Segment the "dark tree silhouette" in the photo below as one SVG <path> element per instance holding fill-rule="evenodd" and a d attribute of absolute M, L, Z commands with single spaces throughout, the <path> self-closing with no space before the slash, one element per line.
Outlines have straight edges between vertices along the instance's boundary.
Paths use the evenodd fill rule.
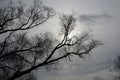
<path fill-rule="evenodd" d="M 74 36 L 70 38 L 69 36 L 74 29 L 75 28 L 76 18 L 72 15 L 64 15 L 60 17 L 61 23 L 61 32 L 63 36 L 63 40 L 59 40 L 55 38 L 51 35 L 51 33 L 40 34 L 39 36 L 31 37 L 33 38 L 28 38 L 27 33 L 29 30 L 40 25 L 45 22 L 51 17 L 53 16 L 55 12 L 54 11 L 52 8 L 47 7 L 35 0 L 33 5 L 30 8 L 26 7 L 20 2 L 16 5 L 11 2 L 9 6 L 4 8 L 0 9 L 0 40 L 1 38 L 0 45 L 0 80 L 13 80 L 17 79 L 24 80 L 35 80 L 34 76 L 31 76 L 35 70 L 41 67 L 49 66 L 50 65 L 54 64 L 60 60 L 64 58 L 68 58 L 70 59 L 72 55 L 75 55 L 80 57 L 81 58 L 83 57 L 81 56 L 88 54 L 95 48 L 102 44 L 99 40 L 96 40 L 92 38 L 89 34 L 89 32 L 85 32 L 81 34 L 77 35 L 77 34 Z"/>
<path fill-rule="evenodd" d="M 116 72 L 119 74 L 116 76 L 115 75 L 115 80 L 120 80 L 120 54 L 115 61 L 115 67 L 114 67 Z"/>
<path fill-rule="evenodd" d="M 115 61 L 115 71 L 116 69 L 119 73 L 120 71 L 120 54 Z"/>

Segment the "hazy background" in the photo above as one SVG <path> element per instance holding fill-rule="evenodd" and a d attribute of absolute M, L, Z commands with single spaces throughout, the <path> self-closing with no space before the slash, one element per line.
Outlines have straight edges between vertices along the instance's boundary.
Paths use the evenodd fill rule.
<path fill-rule="evenodd" d="M 109 80 L 110 79 L 117 74 L 113 71 L 112 71 L 115 58 L 119 55 L 120 55 L 120 9 L 119 11 L 120 5 L 120 0 L 43 0 L 43 4 L 44 4 L 51 7 L 55 9 L 56 12 L 56 16 L 52 18 L 46 23 L 42 25 L 41 24 L 39 28 L 32 29 L 30 32 L 30 36 L 31 35 L 37 34 L 41 32 L 50 31 L 58 37 L 59 29 L 60 31 L 59 22 L 59 15 L 64 14 L 76 13 L 78 16 L 79 25 L 77 25 L 77 32 L 85 31 L 90 29 L 94 31 L 92 32 L 96 38 L 101 40 L 104 44 L 103 46 L 94 50 L 91 55 L 86 57 L 85 59 L 86 60 L 73 58 L 72 61 L 72 62 L 65 61 L 60 63 L 60 65 L 58 65 L 58 70 L 54 71 L 39 70 L 37 73 L 38 80 L 91 80 L 95 77 L 100 77 L 100 78 Z M 6 5 L 9 1 L 10 0 L 0 0 L 0 7 L 2 7 Z M 22 0 L 24 1 L 28 4 L 32 4 L 31 1 L 32 0 Z"/>

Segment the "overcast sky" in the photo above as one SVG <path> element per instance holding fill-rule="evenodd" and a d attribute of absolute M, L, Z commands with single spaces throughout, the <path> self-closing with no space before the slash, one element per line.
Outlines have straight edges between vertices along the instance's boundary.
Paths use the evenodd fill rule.
<path fill-rule="evenodd" d="M 57 13 L 58 14 L 75 12 L 76 13 L 79 15 L 78 17 L 80 24 L 76 26 L 78 26 L 78 32 L 87 30 L 92 29 L 93 31 L 94 36 L 101 40 L 104 44 L 103 46 L 99 48 L 94 50 L 91 55 L 84 60 L 80 59 L 74 59 L 74 61 L 70 62 L 67 61 L 63 63 L 62 61 L 58 67 L 59 69 L 60 70 L 56 71 L 47 72 L 43 70 L 38 71 L 37 77 L 38 75 L 38 80 L 91 80 L 95 77 L 99 77 L 103 79 L 107 78 L 107 77 L 115 75 L 115 74 L 116 73 L 108 71 L 112 68 L 113 64 L 113 60 L 117 57 L 116 56 L 120 55 L 120 9 L 119 11 L 120 5 L 120 0 L 44 0 L 44 4 L 53 8 L 54 8 Z M 49 23 L 42 25 L 45 27 L 41 29 L 35 29 L 31 31 L 35 34 L 39 32 L 50 31 L 54 32 L 52 33 L 57 33 L 59 30 L 59 21 L 57 16 L 56 16 L 47 22 Z M 9 0 L 0 0 L 0 3 L 4 3 L 4 4 Z M 25 1 L 28 3 L 28 0 Z M 0 5 L 4 5 L 2 4 L 0 4 Z"/>
<path fill-rule="evenodd" d="M 104 45 L 101 47 L 93 51 L 92 55 L 91 53 L 89 60 L 88 58 L 85 60 L 78 60 L 78 59 L 74 61 L 69 63 L 70 62 L 61 63 L 64 64 L 59 66 L 61 66 L 59 71 L 55 73 L 56 72 L 51 72 L 43 73 L 43 75 L 46 74 L 43 78 L 42 80 L 88 80 L 92 79 L 97 76 L 103 78 L 101 79 L 105 79 L 111 76 L 116 75 L 112 72 L 109 72 L 109 68 L 110 70 L 113 66 L 113 61 L 120 52 L 120 12 L 119 8 L 120 6 L 120 0 L 45 0 L 45 2 L 44 3 L 52 7 L 56 10 L 57 13 L 70 13 L 73 11 L 74 11 L 79 14 L 79 19 L 80 23 L 78 26 L 81 32 L 81 29 L 84 30 L 92 29 L 95 37 L 96 36 L 103 41 Z M 53 22 L 53 24 L 56 24 L 58 22 Z M 39 77 L 41 75 L 40 73 Z"/>

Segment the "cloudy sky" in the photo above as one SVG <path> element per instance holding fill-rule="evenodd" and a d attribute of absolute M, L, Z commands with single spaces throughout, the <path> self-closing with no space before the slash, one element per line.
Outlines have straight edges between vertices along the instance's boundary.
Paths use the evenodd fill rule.
<path fill-rule="evenodd" d="M 74 57 L 72 62 L 64 61 L 66 62 L 61 62 L 58 67 L 59 70 L 55 71 L 49 71 L 41 70 L 37 72 L 38 74 L 37 73 L 38 80 L 91 80 L 95 77 L 100 77 L 98 78 L 105 79 L 109 77 L 109 76 L 113 76 L 116 74 L 112 71 L 111 73 L 110 70 L 111 68 L 112 70 L 114 58 L 115 59 L 119 54 L 120 56 L 120 9 L 119 11 L 120 5 L 120 0 L 44 0 L 44 4 L 51 7 L 55 9 L 56 13 L 57 13 L 55 17 L 50 20 L 45 24 L 43 26 L 45 27 L 41 29 L 35 29 L 31 31 L 35 34 L 36 34 L 40 32 L 49 31 L 53 32 L 54 33 L 58 33 L 59 29 L 59 23 L 58 14 L 65 14 L 76 13 L 78 16 L 79 25 L 77 25 L 77 31 L 85 31 L 90 29 L 94 31 L 92 32 L 94 35 L 94 36 L 101 40 L 104 44 L 103 46 L 94 50 L 91 55 L 86 58 L 85 60 L 81 59 L 74 59 Z M 6 0 L 0 0 L 0 3 L 4 3 L 4 4 L 8 1 Z M 26 0 L 26 3 L 31 3 L 27 1 L 29 0 Z M 0 5 L 4 5 L 2 4 L 0 4 Z"/>
<path fill-rule="evenodd" d="M 74 12 L 78 14 L 79 14 L 79 20 L 80 24 L 76 26 L 78 26 L 79 31 L 82 31 L 92 29 L 95 36 L 103 42 L 104 44 L 103 46 L 93 51 L 93 53 L 89 56 L 91 57 L 84 60 L 80 59 L 70 62 L 60 63 L 63 64 L 59 66 L 60 70 L 56 72 L 49 72 L 41 74 L 42 73 L 38 74 L 40 79 L 41 77 L 39 76 L 43 75 L 42 80 L 88 80 L 92 79 L 91 80 L 95 77 L 99 77 L 103 79 L 105 79 L 111 76 L 116 75 L 114 74 L 116 73 L 108 71 L 113 67 L 113 61 L 116 57 L 116 56 L 120 54 L 119 52 L 120 48 L 120 9 L 119 11 L 120 4 L 120 0 L 45 0 L 45 4 L 54 8 L 58 14 L 63 14 L 61 13 L 68 14 Z M 56 18 L 52 23 L 57 26 L 56 23 Z M 52 28 L 54 28 L 53 26 Z"/>
<path fill-rule="evenodd" d="M 88 80 L 92 79 L 91 80 L 95 77 L 99 77 L 103 79 L 105 79 L 111 76 L 116 75 L 114 74 L 116 73 L 108 71 L 113 67 L 113 61 L 119 53 L 120 47 L 120 9 L 119 11 L 120 4 L 120 0 L 45 0 L 45 2 L 44 3 L 52 7 L 56 10 L 56 12 L 61 14 L 64 13 L 64 14 L 67 13 L 75 12 L 75 13 L 79 14 L 79 19 L 80 25 L 79 23 L 78 28 L 80 32 L 82 28 L 82 31 L 90 29 L 92 29 L 95 36 L 103 42 L 104 44 L 103 46 L 93 51 L 93 53 L 89 56 L 91 57 L 86 59 L 86 60 L 78 59 L 74 61 L 70 62 L 66 62 L 59 66 L 60 68 L 61 69 L 57 72 L 49 72 L 41 74 L 41 73 L 37 75 L 41 76 L 42 75 L 42 80 Z M 58 22 L 53 22 L 51 23 L 55 24 Z M 43 76 L 45 74 L 47 75 Z"/>

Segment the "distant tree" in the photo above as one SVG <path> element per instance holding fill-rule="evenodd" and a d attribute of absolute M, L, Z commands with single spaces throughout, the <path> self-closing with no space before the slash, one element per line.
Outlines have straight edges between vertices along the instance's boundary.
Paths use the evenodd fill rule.
<path fill-rule="evenodd" d="M 115 61 L 115 70 L 119 72 L 120 72 L 120 57 L 119 55 Z"/>
<path fill-rule="evenodd" d="M 27 32 L 31 29 L 36 27 L 47 21 L 49 18 L 53 16 L 55 12 L 54 11 L 52 8 L 47 7 L 35 0 L 33 4 L 30 8 L 24 6 L 23 3 L 19 2 L 18 3 L 17 5 L 11 2 L 9 6 L 4 8 L 0 9 L 0 55 L 0 80 L 35 80 L 35 79 L 34 75 L 33 75 L 35 70 L 42 67 L 43 68 L 47 66 L 52 65 L 59 61 L 60 60 L 65 58 L 69 58 L 70 59 L 72 55 L 75 55 L 80 57 L 81 59 L 83 55 L 87 55 L 88 54 L 95 48 L 102 44 L 99 40 L 96 40 L 92 38 L 89 34 L 89 32 L 84 32 L 81 34 L 70 37 L 68 36 L 71 34 L 75 27 L 76 19 L 73 15 L 64 15 L 60 17 L 61 23 L 61 33 L 63 36 L 62 40 L 57 39 L 52 36 L 51 33 L 40 34 L 40 35 L 32 37 L 33 38 L 28 38 L 28 34 Z"/>
<path fill-rule="evenodd" d="M 115 68 L 114 66 L 115 71 L 119 74 L 116 76 L 115 75 L 115 80 L 120 80 L 120 54 L 115 61 Z"/>

